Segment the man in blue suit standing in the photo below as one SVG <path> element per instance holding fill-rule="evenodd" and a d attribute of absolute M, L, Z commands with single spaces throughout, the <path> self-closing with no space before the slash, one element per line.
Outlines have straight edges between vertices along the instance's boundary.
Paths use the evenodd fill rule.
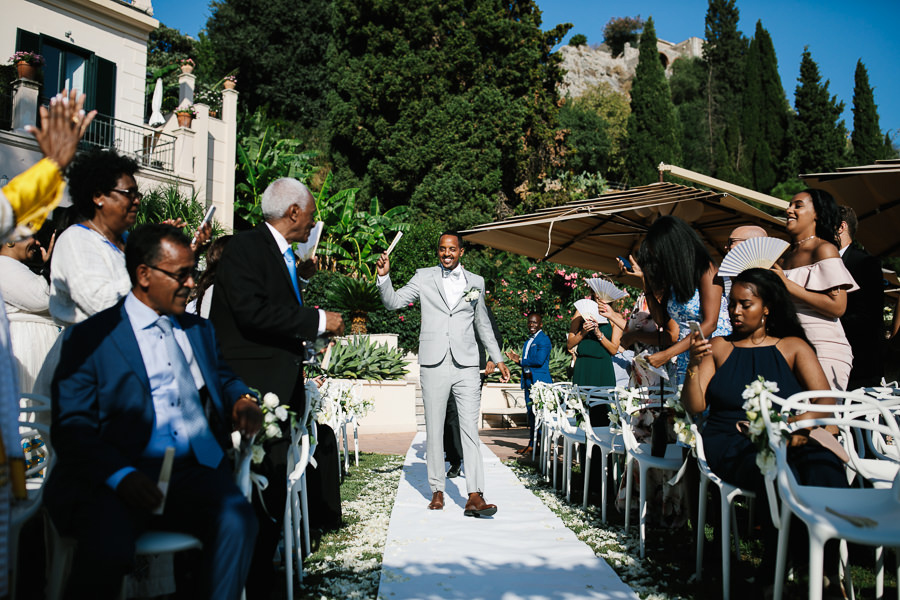
<path fill-rule="evenodd" d="M 67 331 L 52 388 L 52 440 L 59 459 L 45 486 L 44 500 L 54 522 L 63 535 L 74 537 L 78 543 L 66 598 L 117 598 L 124 575 L 133 567 L 135 540 L 146 529 L 167 529 L 192 533 L 204 543 L 196 597 L 239 599 L 249 567 L 258 525 L 251 507 L 233 481 L 232 467 L 226 455 L 233 428 L 247 438 L 259 431 L 263 417 L 255 398 L 222 358 L 211 322 L 183 312 L 193 281 L 194 257 L 188 239 L 177 229 L 167 225 L 147 225 L 133 232 L 126 247 L 126 266 L 134 287 L 122 301 Z M 176 453 L 162 515 L 153 515 L 165 500 L 157 485 L 164 453 L 170 446 Z"/>
<path fill-rule="evenodd" d="M 549 367 L 549 361 L 551 349 L 551 342 L 548 335 L 542 331 L 542 316 L 536 312 L 530 312 L 528 317 L 527 325 L 530 336 L 525 343 L 521 357 L 512 351 L 507 351 L 507 356 L 515 363 L 522 367 L 521 387 L 525 390 L 525 397 L 530 433 L 529 442 L 526 447 L 517 451 L 518 454 L 525 454 L 532 451 L 534 440 L 535 418 L 530 393 L 530 389 L 533 383 L 538 381 L 552 383 L 552 379 Z"/>

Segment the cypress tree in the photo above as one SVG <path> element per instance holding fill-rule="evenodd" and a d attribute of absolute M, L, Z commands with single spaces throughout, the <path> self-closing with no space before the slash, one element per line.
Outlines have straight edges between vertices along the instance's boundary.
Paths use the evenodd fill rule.
<path fill-rule="evenodd" d="M 747 49 L 746 41 L 738 29 L 739 11 L 734 0 L 709 0 L 705 23 L 706 44 L 704 48 L 704 59 L 708 70 L 707 99 L 707 116 L 708 138 L 710 144 L 711 170 L 715 176 L 734 182 L 742 168 L 741 159 L 741 108 L 744 83 L 743 58 Z M 719 141 L 724 142 L 725 153 L 721 151 Z"/>
<path fill-rule="evenodd" d="M 855 72 L 855 83 L 853 101 L 853 131 L 851 136 L 852 148 L 852 160 L 854 165 L 863 165 L 872 164 L 883 152 L 883 140 L 879 125 L 879 121 L 872 88 L 869 83 L 867 71 L 862 61 L 858 60 Z"/>
<path fill-rule="evenodd" d="M 846 129 L 843 121 L 840 116 L 844 108 L 844 102 L 838 102 L 836 97 L 829 94 L 829 80 L 822 83 L 817 64 L 813 60 L 807 46 L 803 52 L 795 95 L 795 116 L 790 125 L 790 142 L 791 146 L 790 165 L 794 177 L 798 174 L 832 171 L 841 166 L 844 156 Z"/>
<path fill-rule="evenodd" d="M 639 60 L 632 85 L 631 112 L 628 121 L 628 146 L 626 167 L 631 185 L 641 185 L 655 182 L 658 178 L 657 165 L 661 162 L 678 164 L 681 155 L 674 108 L 664 70 L 659 58 L 655 28 L 651 16 L 645 23 L 639 46 Z"/>
<path fill-rule="evenodd" d="M 785 143 L 789 114 L 787 102 L 778 72 L 774 46 L 768 33 L 758 20 L 746 57 L 744 70 L 746 79 L 743 101 L 742 125 L 744 148 L 743 171 L 746 179 L 754 189 L 767 192 L 782 178 L 783 165 L 787 152 Z"/>

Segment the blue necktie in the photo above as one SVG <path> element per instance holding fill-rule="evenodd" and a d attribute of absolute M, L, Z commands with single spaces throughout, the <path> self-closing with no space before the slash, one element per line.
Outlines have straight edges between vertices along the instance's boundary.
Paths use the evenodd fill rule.
<path fill-rule="evenodd" d="M 295 256 L 290 246 L 288 246 L 283 254 L 295 293 L 299 303 L 302 307 L 302 301 L 300 292 L 296 267 L 296 261 Z"/>
<path fill-rule="evenodd" d="M 188 437 L 190 445 L 199 464 L 212 468 L 216 468 L 224 456 L 223 452 L 210 430 L 200 401 L 200 397 L 184 354 L 174 337 L 172 324 L 169 318 L 164 315 L 157 320 L 156 324 L 163 332 L 167 353 L 170 358 L 179 393 L 185 423 L 188 430 Z"/>

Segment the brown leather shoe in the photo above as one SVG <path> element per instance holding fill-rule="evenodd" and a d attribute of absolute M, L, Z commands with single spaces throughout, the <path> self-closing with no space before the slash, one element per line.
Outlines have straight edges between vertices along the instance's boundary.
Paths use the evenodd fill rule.
<path fill-rule="evenodd" d="M 442 510 L 444 506 L 444 500 L 442 491 L 434 491 L 432 499 L 428 506 L 428 510 Z"/>
<path fill-rule="evenodd" d="M 516 454 L 523 455 L 527 454 L 532 452 L 533 449 L 534 448 L 530 445 L 516 451 Z"/>
<path fill-rule="evenodd" d="M 464 511 L 465 516 L 481 517 L 482 516 L 493 516 L 497 511 L 497 506 L 492 504 L 488 504 L 485 502 L 481 493 L 475 492 L 477 493 L 470 493 Z"/>

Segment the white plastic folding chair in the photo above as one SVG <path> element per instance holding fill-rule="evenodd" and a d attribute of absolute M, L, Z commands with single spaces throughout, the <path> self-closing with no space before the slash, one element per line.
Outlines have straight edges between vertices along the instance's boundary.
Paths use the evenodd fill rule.
<path fill-rule="evenodd" d="M 589 487 L 593 461 L 591 459 L 593 448 L 598 448 L 600 453 L 601 499 L 601 519 L 604 524 L 607 519 L 607 500 L 608 496 L 607 471 L 610 457 L 616 454 L 624 454 L 624 443 L 618 426 L 612 419 L 609 425 L 601 426 L 593 426 L 590 417 L 590 408 L 602 405 L 609 406 L 611 412 L 617 414 L 617 404 L 615 387 L 601 386 L 579 386 L 578 392 L 582 399 L 581 405 L 583 418 L 582 427 L 586 435 L 583 495 L 583 508 L 587 508 L 589 497 Z"/>
<path fill-rule="evenodd" d="M 792 513 L 805 523 L 809 535 L 809 600 L 820 600 L 822 596 L 824 545 L 831 538 L 877 548 L 892 547 L 900 553 L 900 477 L 896 477 L 890 489 L 862 488 L 828 488 L 800 485 L 788 463 L 787 434 L 809 427 L 836 425 L 844 437 L 854 437 L 854 429 L 868 429 L 900 439 L 900 430 L 889 412 L 878 400 L 860 392 L 831 391 L 799 392 L 786 400 L 764 391 L 761 401 L 765 408 L 767 399 L 781 412 L 792 411 L 799 413 L 810 411 L 827 414 L 826 418 L 804 419 L 789 423 L 784 420 L 773 423 L 767 408 L 760 411 L 766 425 L 769 446 L 775 454 L 777 469 L 774 475 L 782 503 L 779 530 L 774 596 L 778 600 L 782 597 L 790 521 Z M 875 594 L 883 596 L 883 568 L 878 568 Z M 835 398 L 843 402 L 836 404 L 812 404 L 816 398 Z M 900 447 L 895 447 L 889 460 L 900 463 Z M 878 414 L 883 422 L 861 417 Z"/>
<path fill-rule="evenodd" d="M 558 402 L 556 408 L 546 416 L 546 421 L 549 425 L 548 433 L 549 441 L 547 448 L 547 457 L 548 461 L 546 475 L 550 476 L 551 485 L 555 491 L 558 479 L 558 468 L 560 460 L 559 445 L 563 444 L 565 454 L 565 437 L 564 430 L 574 423 L 569 422 L 564 410 L 560 410 L 571 392 L 574 386 L 571 382 L 558 382 L 550 385 L 556 394 Z M 560 482 L 560 489 L 563 489 L 564 482 Z"/>
<path fill-rule="evenodd" d="M 291 427 L 291 445 L 287 458 L 287 493 L 284 510 L 283 529 L 284 559 L 286 575 L 287 597 L 293 598 L 294 570 L 296 570 L 298 581 L 303 582 L 303 548 L 308 554 L 311 550 L 309 531 L 308 503 L 306 470 L 308 465 L 316 463 L 314 459 L 316 427 L 315 420 L 307 427 L 311 402 L 307 401 L 304 413 L 297 424 Z"/>
<path fill-rule="evenodd" d="M 584 430 L 578 423 L 583 414 L 581 398 L 577 391 L 577 386 L 573 386 L 568 389 L 568 394 L 562 399 L 558 407 L 558 414 L 557 421 L 560 427 L 561 439 L 563 446 L 563 462 L 564 470 L 562 483 L 565 489 L 567 502 L 571 502 L 571 478 L 573 467 L 572 463 L 577 456 L 577 446 L 586 444 L 586 434 Z"/>
<path fill-rule="evenodd" d="M 720 504 L 720 535 L 721 539 L 723 600 L 728 600 L 730 596 L 730 541 L 733 535 L 735 553 L 740 557 L 740 543 L 738 529 L 734 511 L 734 501 L 741 496 L 753 500 L 757 495 L 752 491 L 727 483 L 710 469 L 706 459 L 702 436 L 696 425 L 692 423 L 691 428 L 695 441 L 695 451 L 700 474 L 699 485 L 698 517 L 696 525 L 697 533 L 697 546 L 695 579 L 701 582 L 703 560 L 708 486 L 711 481 L 719 488 Z"/>
<path fill-rule="evenodd" d="M 634 463 L 638 463 L 640 484 L 639 495 L 639 513 L 640 557 L 645 558 L 646 521 L 647 515 L 647 474 L 650 469 L 672 470 L 677 471 L 683 463 L 682 447 L 674 443 L 670 443 L 666 445 L 664 456 L 656 457 L 651 454 L 651 443 L 638 443 L 634 433 L 633 422 L 638 409 L 630 405 L 621 419 L 621 426 L 626 456 L 626 493 L 625 528 L 629 529 L 631 512 L 631 500 L 634 476 Z M 648 403 L 647 408 L 653 407 Z"/>

